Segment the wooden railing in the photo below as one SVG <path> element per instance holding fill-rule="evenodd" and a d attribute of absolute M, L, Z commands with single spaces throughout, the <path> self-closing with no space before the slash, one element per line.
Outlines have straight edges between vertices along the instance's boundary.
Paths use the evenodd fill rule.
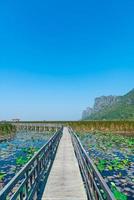
<path fill-rule="evenodd" d="M 0 200 L 8 200 L 6 199 L 15 200 L 24 200 L 41 199 L 41 193 L 44 189 L 47 178 L 53 162 L 56 152 L 60 139 L 62 135 L 62 127 L 61 129 L 57 131 L 47 143 L 35 154 L 32 158 L 19 172 L 0 192 Z"/>
<path fill-rule="evenodd" d="M 83 147 L 79 139 L 72 129 L 71 128 L 69 129 L 72 137 L 72 140 L 75 152 L 78 162 L 81 173 L 85 187 L 87 194 L 88 200 L 115 200 L 115 198 L 113 194 L 103 178 L 97 169 L 93 162 L 89 157 L 87 153 Z"/>

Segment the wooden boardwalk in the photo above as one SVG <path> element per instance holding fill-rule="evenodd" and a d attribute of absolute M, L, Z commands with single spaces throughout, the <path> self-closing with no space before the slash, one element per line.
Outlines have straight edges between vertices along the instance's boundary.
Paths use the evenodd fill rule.
<path fill-rule="evenodd" d="M 86 192 L 83 184 L 77 160 L 75 156 L 75 155 L 70 135 L 67 128 L 64 128 L 63 133 L 57 152 L 51 171 L 49 175 L 45 190 L 43 195 L 42 200 L 87 200 Z"/>

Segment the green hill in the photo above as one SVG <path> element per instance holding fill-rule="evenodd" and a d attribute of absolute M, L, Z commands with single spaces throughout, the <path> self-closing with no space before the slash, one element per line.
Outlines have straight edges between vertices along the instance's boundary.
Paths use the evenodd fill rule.
<path fill-rule="evenodd" d="M 95 105 L 93 110 L 88 117 L 85 118 L 85 120 L 134 120 L 134 89 L 130 91 L 130 92 L 123 96 L 116 97 L 116 100 L 114 99 L 113 103 L 107 103 L 105 106 L 105 103 L 101 103 L 103 104 L 102 108 L 100 105 L 100 108 L 96 111 L 95 109 L 96 105 Z M 111 96 L 107 97 L 104 98 L 110 98 Z M 101 100 L 102 102 L 102 97 Z"/>

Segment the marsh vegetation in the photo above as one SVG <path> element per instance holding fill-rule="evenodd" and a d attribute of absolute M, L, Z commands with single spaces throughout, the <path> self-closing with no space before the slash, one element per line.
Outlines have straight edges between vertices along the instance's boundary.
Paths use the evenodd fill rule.
<path fill-rule="evenodd" d="M 134 137 L 130 137 L 111 133 L 107 132 L 104 133 L 100 132 L 93 133 L 77 132 L 78 135 L 82 143 L 88 154 L 95 164 L 101 174 L 111 189 L 111 190 L 114 194 L 117 200 L 130 200 L 134 199 Z"/>
<path fill-rule="evenodd" d="M 0 143 L 0 189 L 2 189 L 14 176 L 32 157 L 48 140 L 51 136 L 52 136 L 53 132 L 46 132 L 42 133 L 36 132 L 31 132 L 19 131 L 21 132 L 17 132 L 13 138 L 9 140 L 4 141 Z"/>
<path fill-rule="evenodd" d="M 5 140 L 10 138 L 15 134 L 16 130 L 15 126 L 12 125 L 8 123 L 0 123 L 0 141 Z"/>
<path fill-rule="evenodd" d="M 117 133 L 122 134 L 120 135 L 134 136 L 134 121 L 79 121 L 75 122 L 71 121 L 73 122 L 65 122 L 66 125 L 70 126 L 76 131 L 81 133 L 85 132 L 83 133 L 88 132 L 86 133 L 92 132 L 94 133 L 98 131 L 103 132 L 110 132 L 114 134 Z"/>

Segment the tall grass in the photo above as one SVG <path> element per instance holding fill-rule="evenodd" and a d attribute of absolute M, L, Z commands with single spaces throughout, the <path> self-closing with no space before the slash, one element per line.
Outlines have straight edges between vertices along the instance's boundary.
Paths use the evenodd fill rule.
<path fill-rule="evenodd" d="M 12 125 L 8 123 L 1 123 L 0 126 L 0 136 L 4 136 L 14 133 L 16 130 L 15 126 Z"/>
<path fill-rule="evenodd" d="M 28 122 L 28 121 L 25 123 L 51 123 L 60 124 L 66 126 L 71 126 L 75 131 L 82 132 L 87 132 L 91 131 L 92 132 L 97 131 L 108 132 L 112 132 L 130 135 L 134 135 L 134 121 L 34 121 Z"/>
<path fill-rule="evenodd" d="M 75 131 L 83 132 L 87 132 L 91 131 L 92 132 L 96 131 L 109 132 L 114 132 L 130 135 L 128 134 L 133 135 L 134 135 L 134 121 L 79 121 L 77 122 L 67 122 L 67 125 L 71 126 Z"/>

